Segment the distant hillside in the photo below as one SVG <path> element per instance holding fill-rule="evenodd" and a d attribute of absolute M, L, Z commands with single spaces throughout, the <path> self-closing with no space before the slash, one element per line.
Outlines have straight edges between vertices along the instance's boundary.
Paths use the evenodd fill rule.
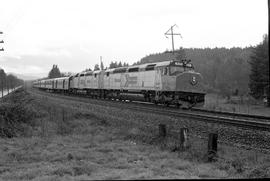
<path fill-rule="evenodd" d="M 175 59 L 181 60 L 182 59 L 191 59 L 196 71 L 201 73 L 205 80 L 205 82 L 209 91 L 217 91 L 227 95 L 238 90 L 241 94 L 248 93 L 249 71 L 250 73 L 249 57 L 252 52 L 252 47 L 245 48 L 212 48 L 203 48 L 205 49 L 197 48 L 180 49 L 175 51 L 174 55 L 169 51 L 161 53 L 157 53 L 148 55 L 142 58 L 139 62 L 134 64 L 140 64 L 152 62 L 156 62 Z"/>

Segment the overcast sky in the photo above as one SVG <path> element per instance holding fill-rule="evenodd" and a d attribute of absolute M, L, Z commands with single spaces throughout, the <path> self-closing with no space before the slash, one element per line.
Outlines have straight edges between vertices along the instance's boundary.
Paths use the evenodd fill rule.
<path fill-rule="evenodd" d="M 268 9 L 267 0 L 31 0 L 0 0 L 0 29 L 4 34 L 0 35 L 0 40 L 4 39 L 5 43 L 0 45 L 4 47 L 5 51 L 0 53 L 0 67 L 4 68 L 6 72 L 13 72 L 21 74 L 46 76 L 53 64 L 57 64 L 62 72 L 78 72 L 88 68 L 93 68 L 95 64 L 100 62 L 100 55 L 106 67 L 112 61 L 124 61 L 132 64 L 148 54 L 162 52 L 167 49 L 171 50 L 171 39 L 163 35 L 172 25 L 177 24 L 175 32 L 181 33 L 183 39 L 175 36 L 175 48 L 182 46 L 186 48 L 193 47 L 199 48 L 210 47 L 244 47 L 257 44 L 262 41 L 262 35 L 268 32 Z"/>

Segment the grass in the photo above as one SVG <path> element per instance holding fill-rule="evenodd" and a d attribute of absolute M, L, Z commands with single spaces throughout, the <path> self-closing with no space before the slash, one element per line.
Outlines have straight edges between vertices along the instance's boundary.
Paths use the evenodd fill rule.
<path fill-rule="evenodd" d="M 206 94 L 204 107 L 211 110 L 224 111 L 239 113 L 251 114 L 260 115 L 270 116 L 270 110 L 269 108 L 264 106 L 262 101 L 257 101 L 255 100 L 251 97 L 247 97 L 241 98 L 240 96 L 236 97 L 238 96 L 231 97 L 231 99 L 229 100 L 217 94 L 211 93 L 207 94 Z"/>
<path fill-rule="evenodd" d="M 189 138 L 190 146 L 188 150 L 181 152 L 177 151 L 171 152 L 178 144 L 177 138 L 171 134 L 172 127 L 168 127 L 168 136 L 165 140 L 158 137 L 158 124 L 165 120 L 180 121 L 164 116 L 134 112 L 113 107 L 86 104 L 54 98 L 26 94 L 23 96 L 18 96 L 29 101 L 32 111 L 37 113 L 32 121 L 27 126 L 30 130 L 27 135 L 17 137 L 0 139 L 0 180 L 69 180 L 98 179 L 163 179 L 214 178 L 240 178 L 269 177 L 270 160 L 267 155 L 251 150 L 243 150 L 220 144 L 218 152 L 219 156 L 217 161 L 209 164 L 206 160 L 207 145 L 205 141 L 194 137 Z M 153 120 L 155 120 L 156 127 L 153 127 Z M 16 101 L 20 101 L 17 96 Z"/>

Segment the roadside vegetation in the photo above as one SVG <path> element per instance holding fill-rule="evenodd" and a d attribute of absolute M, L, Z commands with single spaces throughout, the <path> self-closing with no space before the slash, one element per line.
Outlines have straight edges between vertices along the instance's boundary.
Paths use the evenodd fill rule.
<path fill-rule="evenodd" d="M 193 178 L 253 178 L 270 177 L 270 161 L 269 156 L 258 151 L 241 149 L 227 145 L 218 145 L 218 157 L 215 162 L 209 163 L 206 158 L 207 142 L 194 136 L 189 139 L 190 145 L 187 151 L 179 152 L 178 148 L 177 136 L 171 134 L 172 127 L 168 128 L 168 137 L 164 139 L 158 138 L 158 124 L 165 120 L 189 122 L 189 120 L 179 120 L 170 117 L 138 112 L 109 106 L 104 101 L 104 105 L 89 104 L 26 92 L 20 89 L 0 102 L 0 126 L 1 130 L 0 149 L 0 180 L 46 180 L 103 179 L 157 179 L 178 178 L 182 179 Z M 152 124 L 154 119 L 156 125 Z"/>
<path fill-rule="evenodd" d="M 210 94 L 206 94 L 205 99 L 204 108 L 211 110 L 222 111 L 235 113 L 239 113 L 259 115 L 270 116 L 270 112 L 269 108 L 265 106 L 261 100 L 257 100 L 254 98 L 250 96 L 230 96 L 229 100 L 226 96 L 224 96 L 214 93 L 208 93 Z"/>

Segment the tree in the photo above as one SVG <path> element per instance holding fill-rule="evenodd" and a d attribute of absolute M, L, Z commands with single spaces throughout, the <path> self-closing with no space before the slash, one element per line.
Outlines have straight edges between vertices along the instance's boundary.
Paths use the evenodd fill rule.
<path fill-rule="evenodd" d="M 48 75 L 48 78 L 56 78 L 61 77 L 61 74 L 59 68 L 58 69 L 57 65 L 53 65 L 53 66 L 51 70 Z"/>
<path fill-rule="evenodd" d="M 0 69 L 0 86 L 2 94 L 1 98 L 3 95 L 3 90 L 5 86 L 4 83 L 6 79 L 6 74 L 4 70 L 2 69 Z"/>
<path fill-rule="evenodd" d="M 109 66 L 110 70 L 112 68 L 117 68 L 118 66 L 117 62 L 115 61 L 114 63 L 112 60 Z"/>
<path fill-rule="evenodd" d="M 269 64 L 268 41 L 268 37 L 269 36 L 265 35 L 263 37 L 263 41 L 253 49 L 253 53 L 250 57 L 251 72 L 249 78 L 250 79 L 249 83 L 250 93 L 253 97 L 257 99 L 262 98 L 265 92 L 264 92 L 266 88 L 269 84 Z M 268 98 L 269 96 L 269 90 L 268 92 Z"/>
<path fill-rule="evenodd" d="M 1 93 L 3 97 L 3 93 L 4 89 L 12 89 L 18 86 L 23 84 L 24 82 L 23 80 L 19 79 L 15 76 L 11 74 L 9 74 L 7 75 L 3 69 L 0 69 L 0 88 L 2 93 Z"/>
<path fill-rule="evenodd" d="M 94 71 L 99 70 L 100 70 L 99 65 L 97 64 L 95 64 L 94 69 Z"/>
<path fill-rule="evenodd" d="M 176 51 L 175 52 L 175 59 L 179 61 L 180 61 L 187 58 L 186 55 L 185 51 L 181 46 L 180 49 Z"/>
<path fill-rule="evenodd" d="M 122 67 L 122 65 L 121 61 L 120 61 L 117 66 L 118 67 Z"/>
<path fill-rule="evenodd" d="M 84 71 L 84 72 L 91 71 L 93 70 L 90 68 L 86 68 Z"/>

